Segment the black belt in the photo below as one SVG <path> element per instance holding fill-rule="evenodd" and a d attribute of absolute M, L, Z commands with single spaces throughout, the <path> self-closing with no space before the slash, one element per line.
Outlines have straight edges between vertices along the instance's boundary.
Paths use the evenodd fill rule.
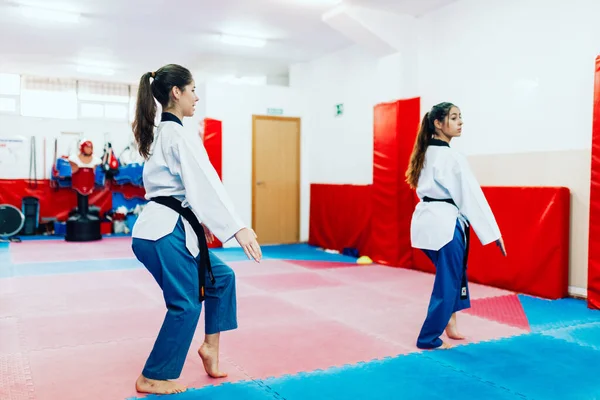
<path fill-rule="evenodd" d="M 190 208 L 183 207 L 181 202 L 174 197 L 164 196 L 161 196 L 150 199 L 150 200 L 167 207 L 175 211 L 188 221 L 193 229 L 199 241 L 200 257 L 198 262 L 199 272 L 198 270 L 199 284 L 199 301 L 203 302 L 205 298 L 205 279 L 206 271 L 208 271 L 212 283 L 214 286 L 215 281 L 210 260 L 209 252 L 204 230 L 196 216 Z"/>
<path fill-rule="evenodd" d="M 466 243 L 465 246 L 465 253 L 463 261 L 463 269 L 464 271 L 461 286 L 460 298 L 465 299 L 468 297 L 467 292 L 467 276 L 466 272 L 468 259 L 470 239 L 470 227 L 471 226 L 467 225 L 464 230 L 463 235 Z M 453 205 L 458 208 L 453 199 L 436 199 L 425 197 L 423 199 L 424 202 L 445 202 Z"/>
<path fill-rule="evenodd" d="M 422 200 L 425 202 L 445 202 L 450 204 L 453 205 L 458 208 L 453 199 L 450 198 L 446 199 L 435 199 L 425 196 Z"/>

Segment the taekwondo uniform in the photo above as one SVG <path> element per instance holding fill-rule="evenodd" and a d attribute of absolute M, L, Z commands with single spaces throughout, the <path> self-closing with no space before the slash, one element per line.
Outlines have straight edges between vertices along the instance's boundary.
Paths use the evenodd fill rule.
<path fill-rule="evenodd" d="M 245 226 L 235 213 L 232 203 L 209 159 L 200 138 L 184 132 L 182 122 L 172 113 L 163 113 L 157 129 L 150 157 L 144 164 L 143 179 L 146 196 L 149 201 L 135 223 L 132 233 L 132 248 L 137 258 L 151 273 L 163 291 L 167 312 L 161 329 L 142 373 L 146 378 L 158 380 L 176 379 L 180 375 L 200 316 L 202 303 L 205 299 L 205 334 L 212 334 L 237 328 L 236 293 L 234 272 L 213 254 L 209 252 L 200 222 L 204 223 L 221 242 L 225 243 Z M 211 282 L 204 285 L 207 276 Z"/>
<path fill-rule="evenodd" d="M 417 347 L 427 349 L 439 347 L 442 343 L 441 337 L 453 313 L 471 307 L 466 272 L 469 241 L 469 228 L 473 228 L 482 244 L 486 245 L 500 239 L 501 234 L 493 214 L 479 184 L 470 169 L 465 157 L 451 148 L 448 143 L 437 139 L 430 139 L 426 152 L 424 165 L 420 174 L 416 191 L 420 200 L 413 213 L 411 224 L 411 241 L 414 248 L 422 249 L 436 266 L 436 275 L 427 315 L 417 341 Z"/>

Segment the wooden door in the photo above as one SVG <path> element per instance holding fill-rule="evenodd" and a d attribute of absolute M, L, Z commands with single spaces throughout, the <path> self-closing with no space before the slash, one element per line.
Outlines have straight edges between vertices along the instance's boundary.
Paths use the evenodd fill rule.
<path fill-rule="evenodd" d="M 253 116 L 253 207 L 252 212 L 253 228 L 257 235 L 260 244 L 282 244 L 297 243 L 300 238 L 300 118 Z"/>

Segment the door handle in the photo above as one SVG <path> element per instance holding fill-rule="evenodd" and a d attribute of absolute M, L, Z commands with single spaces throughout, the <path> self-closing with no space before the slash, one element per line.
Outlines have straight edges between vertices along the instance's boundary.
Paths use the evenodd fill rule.
<path fill-rule="evenodd" d="M 259 185 L 264 185 L 264 181 L 256 181 L 256 185 L 258 186 Z"/>

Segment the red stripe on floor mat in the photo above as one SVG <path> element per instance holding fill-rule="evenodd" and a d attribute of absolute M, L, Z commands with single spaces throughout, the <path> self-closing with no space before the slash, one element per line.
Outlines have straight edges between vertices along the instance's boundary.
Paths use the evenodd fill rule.
<path fill-rule="evenodd" d="M 501 323 L 530 331 L 529 322 L 517 295 L 512 295 L 492 297 L 471 300 L 471 308 L 463 312 L 490 320 L 496 321 Z"/>

